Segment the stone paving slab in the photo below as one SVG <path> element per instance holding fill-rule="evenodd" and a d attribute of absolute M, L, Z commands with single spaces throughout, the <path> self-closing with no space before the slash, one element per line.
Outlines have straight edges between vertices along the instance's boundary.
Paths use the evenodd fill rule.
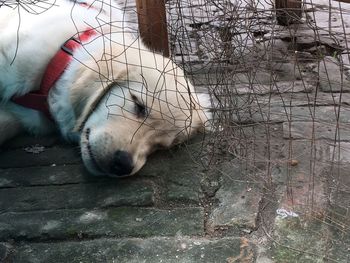
<path fill-rule="evenodd" d="M 338 121 L 345 124 L 350 124 L 350 109 L 346 107 L 337 108 L 333 106 L 315 107 L 302 106 L 300 107 L 291 107 L 268 105 L 264 105 L 254 106 L 250 107 L 246 107 L 237 109 L 234 117 L 234 121 L 238 123 L 257 122 L 284 122 L 293 120 L 296 121 L 316 121 L 320 123 L 335 123 Z"/>
<path fill-rule="evenodd" d="M 106 178 L 100 178 L 89 175 L 81 162 L 80 164 L 52 166 L 40 166 L 20 168 L 14 168 L 0 169 L 1 178 L 0 179 L 0 188 L 9 188 L 31 186 L 60 185 L 69 184 L 74 184 L 92 182 L 101 182 L 106 180 Z"/>
<path fill-rule="evenodd" d="M 334 262 L 332 258 L 327 258 L 328 251 L 327 253 L 329 238 L 328 229 L 317 219 L 304 221 L 298 218 L 283 218 L 277 217 L 275 222 L 276 234 L 274 237 L 272 250 L 273 258 L 276 262 L 324 262 L 324 260 L 331 260 Z M 346 262 L 341 260 L 336 262 Z"/>
<path fill-rule="evenodd" d="M 336 59 L 332 57 L 326 56 L 319 64 L 319 81 L 321 90 L 325 92 L 340 92 L 344 91 L 345 92 L 350 91 L 350 81 L 348 77 L 347 78 L 348 68 L 342 67 L 340 62 Z"/>
<path fill-rule="evenodd" d="M 244 171 L 243 167 L 234 163 L 226 163 L 219 168 L 222 175 L 220 182 L 221 186 L 216 193 L 215 196 L 217 203 L 213 208 L 208 220 L 208 226 L 213 230 L 225 230 L 233 234 L 240 235 L 241 232 L 248 233 L 253 232 L 257 227 L 257 218 L 259 211 L 259 207 L 262 197 L 262 193 L 261 189 L 247 171 Z"/>
<path fill-rule="evenodd" d="M 322 139 L 326 139 L 332 141 L 350 141 L 350 125 L 346 124 L 329 123 L 311 122 L 291 121 L 293 122 L 284 122 L 283 125 L 284 134 L 284 138 L 318 140 Z"/>
<path fill-rule="evenodd" d="M 31 152 L 33 145 L 27 151 L 26 147 L 5 151 L 0 153 L 0 168 L 15 168 L 37 166 L 52 166 L 66 164 L 77 164 L 81 163 L 81 158 L 78 153 L 78 149 L 74 149 L 71 145 L 56 145 L 52 147 L 45 147 L 40 145 L 40 152 L 35 153 Z"/>
<path fill-rule="evenodd" d="M 2 189 L 0 192 L 0 207 L 3 212 L 15 211 L 17 212 L 24 211 L 60 209 L 87 208 L 131 205 L 148 206 L 153 204 L 154 190 L 152 186 L 141 181 L 135 182 L 120 181 L 112 184 L 110 182 L 106 183 L 80 184 L 72 184 L 57 186 L 46 186 L 26 187 Z"/>
<path fill-rule="evenodd" d="M 9 141 L 5 142 L 2 146 L 0 150 L 20 149 L 24 149 L 25 147 L 29 147 L 34 145 L 38 145 L 46 147 L 51 147 L 57 144 L 62 144 L 62 139 L 61 139 L 57 136 L 53 135 L 36 137 L 30 136 L 28 136 L 24 134 L 25 135 L 20 135 L 16 137 Z"/>
<path fill-rule="evenodd" d="M 335 237 L 339 237 L 339 241 L 335 239 L 339 245 L 343 242 L 344 245 L 341 247 L 335 246 L 335 251 L 343 251 L 342 255 L 347 253 L 349 259 L 350 241 L 350 235 L 349 231 L 350 227 L 350 218 L 349 214 L 350 206 L 350 178 L 349 173 L 350 165 L 345 163 L 335 165 L 329 165 L 325 171 L 324 170 L 324 175 L 327 179 L 328 183 L 328 187 L 327 192 L 329 196 L 329 224 L 333 226 L 332 230 Z"/>
<path fill-rule="evenodd" d="M 348 142 L 341 142 L 337 143 L 334 143 L 329 145 L 329 160 L 333 163 L 338 166 L 344 164 L 342 165 L 346 165 L 350 163 L 350 143 Z"/>
<path fill-rule="evenodd" d="M 245 84 L 244 82 L 240 81 L 234 85 L 231 89 L 232 93 L 239 95 L 249 95 L 259 96 L 271 94 L 295 93 L 301 93 L 299 92 L 307 93 L 313 91 L 314 87 L 313 83 L 309 83 L 307 80 L 302 81 L 300 80 L 292 81 L 284 81 L 274 82 L 269 84 L 257 83 L 258 84 L 253 83 L 249 83 Z M 214 81 L 215 86 L 212 87 L 207 85 L 206 88 L 224 88 L 225 84 L 219 85 Z M 218 76 L 213 76 L 213 78 L 218 78 Z"/>
<path fill-rule="evenodd" d="M 273 178 L 276 184 L 276 192 L 280 193 L 278 205 L 282 209 L 292 210 L 301 214 L 302 215 L 307 215 L 310 213 L 324 213 L 322 212 L 327 206 L 327 196 L 325 191 L 326 183 L 322 175 L 331 163 L 330 160 L 328 145 L 324 142 L 308 140 L 300 140 L 296 141 L 292 141 L 284 146 L 283 149 L 285 159 L 277 165 L 278 169 L 274 170 L 275 173 Z"/>
<path fill-rule="evenodd" d="M 4 260 L 15 262 L 43 262 L 47 263 L 80 262 L 88 263 L 105 262 L 123 262 L 128 263 L 151 262 L 162 262 L 166 263 L 177 262 L 210 262 L 214 263 L 229 262 L 253 262 L 256 253 L 254 245 L 244 238 L 225 238 L 219 239 L 187 238 L 183 237 L 167 238 L 155 237 L 147 239 L 106 239 L 78 242 L 50 243 L 39 243 L 25 244 L 13 247 L 8 244 L 4 244 L 0 245 L 0 250 L 6 257 Z"/>
<path fill-rule="evenodd" d="M 18 241 L 23 240 L 49 241 L 82 238 L 117 237 L 141 237 L 164 236 L 186 235 L 191 236 L 202 236 L 204 233 L 203 212 L 203 208 L 178 208 L 167 210 L 151 208 L 131 207 L 117 207 L 105 209 L 100 208 L 96 209 L 67 209 L 32 212 L 14 212 L 2 213 L 0 216 L 0 240 L 4 241 L 9 240 L 14 240 Z"/>
<path fill-rule="evenodd" d="M 331 223 L 333 216 L 330 215 L 329 198 L 327 191 L 329 177 L 329 168 L 331 164 L 328 141 L 304 139 L 292 141 L 286 145 L 284 149 L 286 160 L 293 160 L 283 162 L 278 165 L 278 169 L 275 169 L 273 178 L 276 185 L 275 191 L 278 197 L 277 205 L 273 223 L 274 229 L 268 237 L 271 242 L 271 246 L 269 249 L 270 257 L 279 262 L 346 262 L 345 257 L 341 256 L 336 260 L 336 256 L 329 253 L 335 248 L 334 241 L 340 239 L 332 234 L 333 227 Z M 268 229 L 268 226 L 264 225 L 261 227 Z"/>
<path fill-rule="evenodd" d="M 261 105 L 265 105 L 269 104 L 274 106 L 287 107 L 285 108 L 296 107 L 307 107 L 312 110 L 317 107 L 328 106 L 334 106 L 349 107 L 350 95 L 349 93 L 342 93 L 344 94 L 336 93 L 326 93 L 322 92 L 314 93 L 316 92 L 308 93 L 303 92 L 294 94 L 287 92 L 286 93 L 276 94 L 277 96 L 270 97 L 270 95 L 262 96 L 240 96 L 239 99 L 247 103 L 249 100 L 251 104 L 252 103 L 260 103 Z M 313 88 L 316 89 L 316 87 Z"/>

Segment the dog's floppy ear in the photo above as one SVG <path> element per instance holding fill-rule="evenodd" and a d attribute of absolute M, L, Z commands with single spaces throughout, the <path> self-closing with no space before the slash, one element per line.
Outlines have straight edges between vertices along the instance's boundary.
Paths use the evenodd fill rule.
<path fill-rule="evenodd" d="M 83 128 L 86 122 L 91 114 L 97 107 L 107 92 L 109 92 L 111 88 L 116 84 L 114 82 L 105 87 L 101 87 L 94 92 L 90 98 L 86 101 L 86 104 L 84 108 L 76 122 L 76 124 L 73 131 L 76 132 L 80 132 Z"/>
<path fill-rule="evenodd" d="M 91 73 L 84 74 L 88 76 L 84 76 L 83 72 L 82 77 L 79 78 L 79 82 L 89 81 L 91 83 L 95 83 L 94 85 L 90 85 L 91 89 L 84 92 L 72 92 L 71 97 L 73 101 L 77 101 L 77 105 L 84 103 L 78 107 L 80 111 L 76 111 L 77 120 L 73 132 L 80 132 L 84 126 L 91 113 L 96 109 L 102 99 L 110 90 L 116 83 L 115 81 L 111 82 L 107 85 L 102 83 L 99 77 L 101 76 L 96 76 L 96 73 L 92 71 L 88 71 Z M 117 71 L 115 69 L 113 79 L 126 79 L 128 71 L 125 69 Z M 87 97 L 86 93 L 90 93 Z"/>

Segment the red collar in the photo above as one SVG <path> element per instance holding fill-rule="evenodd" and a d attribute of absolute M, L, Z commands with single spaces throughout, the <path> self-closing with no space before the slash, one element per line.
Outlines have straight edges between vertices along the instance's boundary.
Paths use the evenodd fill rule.
<path fill-rule="evenodd" d="M 88 29 L 83 32 L 79 33 L 77 37 L 72 37 L 61 46 L 61 48 L 50 61 L 43 76 L 39 90 L 31 92 L 22 96 L 12 98 L 13 102 L 22 106 L 43 112 L 48 118 L 52 119 L 49 108 L 47 100 L 50 89 L 52 88 L 64 72 L 68 65 L 73 59 L 73 52 L 77 49 L 83 45 L 81 44 L 89 40 L 92 36 L 96 34 L 96 31 L 92 29 Z"/>

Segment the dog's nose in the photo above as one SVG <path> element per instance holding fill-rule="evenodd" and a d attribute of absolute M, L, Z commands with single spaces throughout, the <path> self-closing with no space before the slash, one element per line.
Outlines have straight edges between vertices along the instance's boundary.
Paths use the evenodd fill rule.
<path fill-rule="evenodd" d="M 110 171 L 113 175 L 120 176 L 129 175 L 132 171 L 134 167 L 132 156 L 128 152 L 119 150 L 115 152 L 114 157 L 111 164 Z"/>

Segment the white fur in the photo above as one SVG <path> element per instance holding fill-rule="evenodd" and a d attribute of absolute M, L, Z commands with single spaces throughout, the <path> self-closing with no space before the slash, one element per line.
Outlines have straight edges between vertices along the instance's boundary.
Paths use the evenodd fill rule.
<path fill-rule="evenodd" d="M 2 102 L 0 109 L 0 125 L 7 125 L 19 132 L 23 127 L 27 131 L 37 134 L 43 134 L 52 131 L 52 124 L 41 113 L 13 104 L 9 98 L 38 89 L 47 64 L 65 41 L 88 28 L 94 28 L 96 33 L 92 38 L 74 53 L 74 58 L 62 76 L 50 92 L 48 101 L 52 115 L 63 137 L 68 140 L 80 143 L 83 160 L 89 171 L 95 174 L 114 174 L 110 170 L 116 150 L 130 153 L 134 167 L 130 174 L 137 172 L 144 164 L 148 155 L 158 144 L 168 147 L 176 142 L 180 142 L 205 125 L 210 114 L 200 106 L 208 103 L 208 95 L 196 95 L 191 84 L 184 78 L 184 72 L 170 60 L 148 50 L 131 32 L 127 32 L 120 9 L 113 1 L 89 1 L 94 5 L 90 8 L 76 4 L 72 1 L 58 0 L 53 7 L 39 15 L 31 14 L 20 8 L 12 9 L 5 7 L 0 8 L 0 98 Z M 147 116 L 139 116 L 136 105 L 139 101 L 146 107 Z M 12 136 L 3 129 L 4 133 L 0 135 L 0 143 Z"/>

